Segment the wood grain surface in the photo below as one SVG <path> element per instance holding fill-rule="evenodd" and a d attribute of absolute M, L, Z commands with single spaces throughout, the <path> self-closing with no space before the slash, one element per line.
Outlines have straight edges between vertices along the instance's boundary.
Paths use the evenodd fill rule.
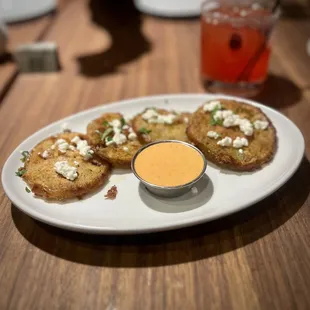
<path fill-rule="evenodd" d="M 7 89 L 13 81 L 17 74 L 17 69 L 15 64 L 12 59 L 15 48 L 21 44 L 30 43 L 39 40 L 50 23 L 51 21 L 51 16 L 47 16 L 40 19 L 23 24 L 23 26 L 19 25 L 16 25 L 9 27 L 8 36 L 9 40 L 7 50 L 8 48 L 8 53 L 3 60 L 1 58 L 0 69 L 0 98 L 3 97 L 3 94 Z"/>
<path fill-rule="evenodd" d="M 50 13 L 40 18 L 28 21 L 21 23 L 13 24 L 8 26 L 8 35 L 7 54 L 4 58 L 0 57 L 0 101 L 4 95 L 5 97 L 5 93 L 9 88 L 14 81 L 18 73 L 18 69 L 15 64 L 13 59 L 13 55 L 15 50 L 19 45 L 31 43 L 35 42 L 40 41 L 44 38 L 53 22 L 54 18 L 58 13 L 60 9 L 61 11 L 71 0 L 58 0 L 58 10 Z"/>
<path fill-rule="evenodd" d="M 214 222 L 176 231 L 140 236 L 93 236 L 63 231 L 35 221 L 13 206 L 0 187 L 0 309 L 101 309 L 105 310 L 190 309 L 233 309 L 240 310 L 263 309 L 272 310 L 310 309 L 310 165 L 308 160 L 310 153 L 310 58 L 305 49 L 310 27 L 310 20 L 303 15 L 310 10 L 296 1 L 294 15 L 284 14 L 274 34 L 269 78 L 263 91 L 256 99 L 279 110 L 293 120 L 303 133 L 306 141 L 306 154 L 299 169 L 288 183 L 270 197 L 250 208 L 234 215 Z M 112 1 L 90 0 L 66 1 L 41 39 L 56 41 L 59 47 L 62 71 L 51 74 L 18 74 L 0 104 L 0 167 L 19 143 L 28 136 L 53 121 L 85 109 L 125 98 L 166 93 L 205 92 L 199 80 L 199 23 L 198 19 L 172 20 L 140 15 L 132 7 L 129 1 L 122 1 L 124 7 L 117 9 Z M 34 29 L 40 32 L 46 19 L 34 21 Z M 22 36 L 36 37 L 29 28 L 21 29 Z M 3 68 L 0 64 L 0 77 Z"/>

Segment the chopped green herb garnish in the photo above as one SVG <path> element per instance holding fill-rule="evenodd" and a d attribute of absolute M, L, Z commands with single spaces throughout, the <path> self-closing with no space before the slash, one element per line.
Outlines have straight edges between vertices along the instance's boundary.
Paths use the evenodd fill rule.
<path fill-rule="evenodd" d="M 216 112 L 220 110 L 220 108 L 216 107 L 218 108 L 216 108 L 211 112 L 211 116 L 210 123 L 212 126 L 218 125 L 222 125 L 223 124 L 223 120 L 218 119 L 217 121 L 214 117 L 216 113 Z"/>
<path fill-rule="evenodd" d="M 15 172 L 16 176 L 21 177 L 26 173 L 26 169 L 22 168 L 19 168 L 17 172 Z"/>
<path fill-rule="evenodd" d="M 151 130 L 147 130 L 146 128 L 140 128 L 139 131 L 139 133 L 144 134 L 148 134 L 152 132 Z"/>
<path fill-rule="evenodd" d="M 122 128 L 125 124 L 126 126 L 126 122 L 124 118 L 123 117 L 120 119 L 121 123 Z"/>
<path fill-rule="evenodd" d="M 108 142 L 112 141 L 112 137 L 107 137 L 106 140 Z"/>
<path fill-rule="evenodd" d="M 19 159 L 23 162 L 25 162 L 28 158 L 30 155 L 31 154 L 27 151 L 22 151 L 21 153 L 23 157 Z"/>
<path fill-rule="evenodd" d="M 103 121 L 103 126 L 108 127 L 110 127 L 111 126 L 109 122 L 107 121 Z"/>
<path fill-rule="evenodd" d="M 211 125 L 213 126 L 218 125 L 222 126 L 223 122 L 222 120 L 215 120 L 213 117 L 210 122 Z"/>
<path fill-rule="evenodd" d="M 106 137 L 108 137 L 112 132 L 113 134 L 113 128 L 108 128 L 108 130 L 107 128 L 103 134 L 102 133 L 101 140 L 104 141 Z"/>
<path fill-rule="evenodd" d="M 25 187 L 26 192 L 29 193 L 32 191 L 27 187 Z"/>

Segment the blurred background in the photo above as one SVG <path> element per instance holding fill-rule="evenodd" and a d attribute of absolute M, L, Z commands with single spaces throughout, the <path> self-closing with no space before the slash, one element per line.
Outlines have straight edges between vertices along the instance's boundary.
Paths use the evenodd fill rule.
<path fill-rule="evenodd" d="M 0 99 L 4 97 L 19 75 L 26 75 L 25 80 L 35 83 L 40 80 L 37 87 L 41 87 L 42 79 L 53 79 L 54 86 L 60 94 L 70 88 L 76 100 L 80 100 L 81 93 L 87 93 L 89 100 L 81 103 L 83 108 L 122 98 L 155 94 L 185 92 L 203 92 L 208 91 L 201 79 L 200 44 L 200 14 L 201 0 L 172 0 L 168 1 L 136 0 L 123 0 L 119 2 L 107 0 L 0 0 L 1 7 L 0 14 L 0 49 L 1 53 L 0 70 Z M 310 6 L 308 0 L 284 0 L 280 2 L 281 16 L 274 29 L 271 39 L 272 52 L 270 58 L 267 81 L 262 92 L 255 98 L 277 108 L 290 106 L 299 101 L 302 90 L 309 87 L 309 79 L 310 58 L 309 54 L 310 22 Z M 56 43 L 58 53 L 59 67 L 55 73 L 37 72 L 33 74 L 18 73 L 21 64 L 17 64 L 13 54 L 24 44 L 46 41 Z M 75 90 L 80 88 L 81 82 L 84 88 L 75 95 Z"/>

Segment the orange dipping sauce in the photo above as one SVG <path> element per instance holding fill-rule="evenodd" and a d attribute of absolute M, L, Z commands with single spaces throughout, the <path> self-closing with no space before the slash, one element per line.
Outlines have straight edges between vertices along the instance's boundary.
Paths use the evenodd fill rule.
<path fill-rule="evenodd" d="M 154 185 L 171 187 L 180 186 L 191 182 L 200 176 L 204 168 L 204 160 L 201 154 L 193 148 L 184 144 L 175 142 L 164 142 L 152 145 L 141 151 L 136 158 L 134 165 L 137 174 L 145 181 Z"/>

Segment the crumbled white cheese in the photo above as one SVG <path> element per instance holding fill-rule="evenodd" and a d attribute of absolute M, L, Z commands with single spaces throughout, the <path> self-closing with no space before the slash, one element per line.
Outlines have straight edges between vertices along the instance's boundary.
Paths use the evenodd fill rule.
<path fill-rule="evenodd" d="M 148 109 L 142 114 L 142 118 L 147 121 L 152 118 L 157 118 L 158 114 L 154 109 Z"/>
<path fill-rule="evenodd" d="M 126 135 L 122 133 L 122 130 L 128 130 L 129 132 L 128 139 L 133 140 L 135 140 L 137 137 L 133 130 L 130 126 L 126 124 L 123 126 L 122 127 L 122 123 L 119 119 L 115 119 L 109 123 L 113 128 L 114 135 L 112 138 L 108 137 L 105 140 L 105 142 L 106 146 L 113 145 L 113 144 L 120 145 L 126 142 L 128 140 L 127 139 Z"/>
<path fill-rule="evenodd" d="M 76 148 L 77 148 L 79 152 L 84 158 L 86 160 L 90 159 L 94 153 L 94 152 L 88 144 L 86 140 L 79 139 L 81 138 L 77 136 L 75 136 L 71 141 L 71 142 L 76 144 Z"/>
<path fill-rule="evenodd" d="M 58 150 L 62 153 L 66 153 L 66 152 L 69 148 L 69 144 L 66 142 L 62 143 L 58 145 Z"/>
<path fill-rule="evenodd" d="M 56 146 L 58 146 L 58 150 L 62 153 L 66 153 L 67 149 L 68 151 L 69 145 L 66 140 L 62 139 L 58 139 L 55 143 L 55 144 L 50 148 L 55 149 Z"/>
<path fill-rule="evenodd" d="M 159 114 L 156 110 L 152 109 L 148 109 L 142 114 L 142 118 L 148 122 L 149 123 L 168 124 L 173 124 L 177 116 L 176 115 L 171 113 L 166 115 Z"/>
<path fill-rule="evenodd" d="M 224 117 L 223 126 L 226 127 L 238 126 L 240 121 L 240 116 L 235 114 L 231 114 L 233 115 L 228 115 L 225 119 Z"/>
<path fill-rule="evenodd" d="M 112 126 L 114 133 L 115 134 L 120 133 L 122 130 L 122 123 L 119 119 L 115 119 L 113 120 L 109 123 L 110 125 L 111 126 Z"/>
<path fill-rule="evenodd" d="M 121 133 L 122 129 L 122 128 L 117 127 L 113 127 L 113 130 L 115 134 L 117 133 Z"/>
<path fill-rule="evenodd" d="M 223 118 L 223 111 L 218 110 L 218 111 L 215 112 L 213 116 L 214 120 L 219 121 L 217 120 L 222 120 Z"/>
<path fill-rule="evenodd" d="M 207 103 L 203 106 L 203 110 L 206 112 L 211 112 L 215 109 L 221 109 L 221 105 L 220 101 L 214 100 L 216 101 L 211 101 Z"/>
<path fill-rule="evenodd" d="M 49 153 L 46 149 L 41 155 L 41 156 L 43 159 L 47 159 L 49 157 Z"/>
<path fill-rule="evenodd" d="M 254 123 L 254 128 L 258 130 L 263 130 L 267 129 L 267 128 L 269 124 L 267 121 L 256 120 Z"/>
<path fill-rule="evenodd" d="M 232 139 L 230 137 L 226 137 L 221 140 L 217 142 L 217 145 L 224 146 L 222 147 L 229 146 L 232 144 Z"/>
<path fill-rule="evenodd" d="M 240 130 L 246 135 L 249 136 L 253 135 L 253 126 L 249 120 L 247 119 L 243 119 L 238 115 L 233 113 L 233 111 L 229 110 L 224 110 L 220 111 L 216 111 L 214 115 L 213 116 L 214 120 L 218 121 L 219 120 L 223 120 L 223 126 L 229 128 L 227 127 L 239 126 Z"/>
<path fill-rule="evenodd" d="M 74 165 L 77 166 L 79 166 L 79 162 L 78 161 L 74 161 Z"/>
<path fill-rule="evenodd" d="M 56 146 L 63 143 L 66 143 L 66 140 L 62 139 L 58 139 L 58 141 L 57 139 L 54 145 Z"/>
<path fill-rule="evenodd" d="M 81 141 L 80 137 L 76 136 L 71 140 L 72 143 L 79 144 L 77 143 Z"/>
<path fill-rule="evenodd" d="M 129 132 L 128 139 L 131 140 L 135 140 L 137 137 L 136 133 L 132 132 L 130 134 Z"/>
<path fill-rule="evenodd" d="M 55 163 L 54 168 L 57 173 L 63 176 L 67 179 L 71 181 L 74 181 L 78 176 L 77 172 L 77 168 L 75 167 L 70 166 L 67 161 L 60 161 Z"/>
<path fill-rule="evenodd" d="M 112 139 L 115 144 L 120 145 L 126 142 L 127 140 L 126 136 L 123 134 L 119 132 L 115 133 L 115 134 Z"/>
<path fill-rule="evenodd" d="M 123 150 L 127 152 L 129 150 L 128 147 L 123 147 Z"/>
<path fill-rule="evenodd" d="M 239 121 L 239 125 L 240 129 L 244 134 L 248 136 L 252 136 L 253 134 L 253 126 L 249 120 L 247 119 L 240 119 Z"/>
<path fill-rule="evenodd" d="M 69 149 L 73 151 L 77 150 L 76 149 L 73 145 L 69 145 Z"/>
<path fill-rule="evenodd" d="M 71 131 L 68 127 L 68 123 L 65 123 L 61 124 L 61 130 L 64 132 L 71 132 Z"/>
<path fill-rule="evenodd" d="M 232 115 L 233 115 L 233 111 L 229 110 L 218 110 L 220 111 L 216 111 L 213 117 L 216 120 L 221 120 L 226 118 Z"/>
<path fill-rule="evenodd" d="M 222 114 L 223 118 L 226 118 L 232 115 L 234 115 L 233 111 L 231 110 L 225 110 L 221 112 L 223 113 Z"/>
<path fill-rule="evenodd" d="M 164 115 L 158 114 L 156 118 L 151 118 L 147 121 L 150 123 L 168 124 L 172 124 L 174 121 L 177 115 L 171 114 Z"/>
<path fill-rule="evenodd" d="M 117 128 L 121 128 L 122 126 L 122 124 L 120 120 L 119 119 L 115 119 L 113 120 L 109 123 L 114 129 L 114 127 Z"/>
<path fill-rule="evenodd" d="M 192 186 L 191 191 L 193 195 L 197 195 L 198 194 L 198 190 L 197 187 L 193 187 Z"/>
<path fill-rule="evenodd" d="M 243 152 L 243 149 L 240 149 L 238 150 L 240 154 L 243 154 L 244 150 Z"/>
<path fill-rule="evenodd" d="M 159 114 L 157 119 L 155 120 L 156 119 L 151 119 L 150 118 L 149 123 L 153 123 L 168 124 L 173 124 L 174 120 L 175 122 L 176 117 L 177 116 L 173 114 L 161 115 Z"/>
<path fill-rule="evenodd" d="M 214 139 L 220 138 L 218 137 L 220 136 L 217 132 L 213 131 L 208 131 L 207 136 Z"/>
<path fill-rule="evenodd" d="M 243 138 L 237 137 L 233 142 L 233 147 L 236 148 L 242 148 L 244 146 L 248 146 L 248 140 L 246 138 L 242 137 Z"/>

